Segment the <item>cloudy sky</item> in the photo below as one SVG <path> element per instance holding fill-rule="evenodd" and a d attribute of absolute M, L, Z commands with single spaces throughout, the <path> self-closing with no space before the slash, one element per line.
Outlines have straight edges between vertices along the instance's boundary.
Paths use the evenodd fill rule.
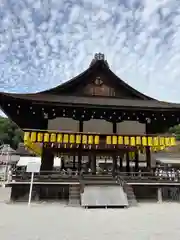
<path fill-rule="evenodd" d="M 180 0 L 63 0 L 0 0 L 0 91 L 15 92 L 35 92 L 55 86 L 75 76 L 87 68 L 96 51 L 104 53 L 112 70 L 120 77 L 129 84 L 140 91 L 153 97 L 163 100 L 175 102 L 180 102 Z"/>

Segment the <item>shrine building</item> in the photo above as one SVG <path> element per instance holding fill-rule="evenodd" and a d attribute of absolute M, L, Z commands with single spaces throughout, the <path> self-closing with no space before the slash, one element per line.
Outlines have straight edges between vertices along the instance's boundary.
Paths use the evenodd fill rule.
<path fill-rule="evenodd" d="M 41 157 L 41 173 L 45 172 L 50 173 L 53 169 L 54 158 L 59 157 L 66 162 L 70 161 L 72 164 L 72 170 L 77 172 L 77 175 L 90 168 L 92 175 L 97 175 L 97 171 L 98 159 L 111 159 L 112 163 L 111 174 L 137 172 L 139 171 L 139 154 L 143 152 L 146 156 L 146 172 L 150 172 L 153 167 L 151 153 L 158 151 L 176 144 L 175 137 L 166 133 L 170 127 L 180 123 L 180 104 L 159 101 L 136 90 L 111 71 L 110 67 L 103 54 L 99 53 L 94 56 L 89 66 L 86 70 L 70 80 L 56 87 L 36 93 L 20 94 L 0 92 L 0 106 L 4 113 L 24 131 L 24 141 L 25 145 Z M 132 161 L 134 163 L 133 168 L 130 167 Z M 63 78 L 58 80 L 62 82 Z"/>

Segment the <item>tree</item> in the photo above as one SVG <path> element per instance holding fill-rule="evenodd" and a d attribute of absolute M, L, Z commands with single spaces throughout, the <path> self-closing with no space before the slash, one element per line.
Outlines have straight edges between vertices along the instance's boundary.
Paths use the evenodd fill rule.
<path fill-rule="evenodd" d="M 19 143 L 23 141 L 23 131 L 14 123 L 9 119 L 8 118 L 0 117 L 0 145 L 3 144 L 9 144 L 12 148 L 16 149 L 17 148 Z"/>
<path fill-rule="evenodd" d="M 176 125 L 172 127 L 169 129 L 169 133 L 174 134 L 176 135 L 176 139 L 179 140 L 180 140 L 180 124 L 179 124 L 177 125 Z"/>

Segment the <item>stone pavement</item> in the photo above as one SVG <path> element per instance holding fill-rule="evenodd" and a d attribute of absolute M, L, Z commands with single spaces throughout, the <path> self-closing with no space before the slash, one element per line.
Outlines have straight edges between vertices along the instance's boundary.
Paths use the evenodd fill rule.
<path fill-rule="evenodd" d="M 66 206 L 56 203 L 33 204 L 28 208 L 26 204 L 6 204 L 0 203 L 0 210 L 1 214 L 0 223 L 0 239 L 5 240 L 77 240 L 108 240 L 106 239 L 115 240 L 121 239 L 124 240 L 164 240 L 168 239 L 176 240 L 180 240 L 180 227 L 179 223 L 180 215 L 180 205 L 176 203 L 164 203 L 160 204 L 154 203 L 145 203 L 138 206 L 127 209 L 86 209 Z"/>

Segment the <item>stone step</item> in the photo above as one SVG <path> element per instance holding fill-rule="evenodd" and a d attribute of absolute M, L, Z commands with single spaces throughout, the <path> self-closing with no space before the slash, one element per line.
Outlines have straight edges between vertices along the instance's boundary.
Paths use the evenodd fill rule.
<path fill-rule="evenodd" d="M 125 183 L 124 184 L 124 191 L 126 192 L 129 205 L 130 206 L 137 206 L 137 201 L 133 190 L 132 186 L 130 186 Z"/>
<path fill-rule="evenodd" d="M 84 191 L 81 196 L 81 206 L 86 207 L 128 207 L 128 202 L 127 197 L 122 187 L 116 185 L 114 186 L 105 185 L 107 186 L 101 185 L 95 185 L 97 186 L 91 185 L 86 185 L 84 189 Z"/>
<path fill-rule="evenodd" d="M 69 203 L 67 203 L 71 206 L 76 206 L 78 205 L 79 207 L 80 203 L 80 186 L 78 185 L 70 185 L 69 188 Z"/>
<path fill-rule="evenodd" d="M 125 180 L 121 177 L 117 177 L 116 180 L 118 184 L 119 182 L 119 185 L 123 187 L 125 193 L 126 193 L 128 201 L 129 206 L 137 206 L 137 202 L 136 197 L 134 193 L 134 191 L 132 187 L 133 186 L 128 185 Z"/>

